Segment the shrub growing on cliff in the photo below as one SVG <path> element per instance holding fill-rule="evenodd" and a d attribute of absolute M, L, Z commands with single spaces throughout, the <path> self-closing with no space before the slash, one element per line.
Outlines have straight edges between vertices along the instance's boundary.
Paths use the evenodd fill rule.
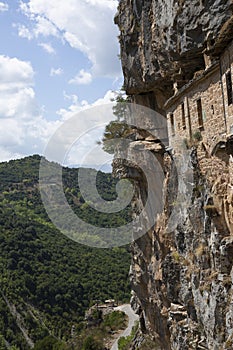
<path fill-rule="evenodd" d="M 111 121 L 106 127 L 102 141 L 103 143 L 103 150 L 107 152 L 108 153 L 113 154 L 115 150 L 116 145 L 118 141 L 119 140 L 124 137 L 129 128 L 127 124 L 121 121 Z"/>
<path fill-rule="evenodd" d="M 197 141 L 201 141 L 202 139 L 202 135 L 200 131 L 198 130 L 196 131 L 195 131 L 193 135 L 193 139 Z"/>
<path fill-rule="evenodd" d="M 113 154 L 115 150 L 115 148 L 117 144 L 118 139 L 120 143 L 120 139 L 125 137 L 125 136 L 129 130 L 130 129 L 126 122 L 127 104 L 127 98 L 125 98 L 124 94 L 125 93 L 121 92 L 117 94 L 116 98 L 111 101 L 116 103 L 113 107 L 113 113 L 117 119 L 112 121 L 106 126 L 104 134 L 102 140 L 102 144 L 103 150 L 107 152 L 108 153 Z"/>

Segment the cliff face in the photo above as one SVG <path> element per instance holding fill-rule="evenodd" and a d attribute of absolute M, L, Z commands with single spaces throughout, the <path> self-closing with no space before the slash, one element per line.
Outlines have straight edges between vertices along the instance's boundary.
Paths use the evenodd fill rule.
<path fill-rule="evenodd" d="M 232 12 L 232 0 L 133 0 L 121 0 L 119 4 L 119 11 L 115 18 L 120 30 L 120 38 L 122 66 L 125 78 L 125 88 L 128 94 L 139 94 L 146 91 L 150 91 L 161 90 L 166 96 L 172 94 L 171 89 L 168 89 L 173 81 L 178 80 L 181 84 L 186 82 L 192 78 L 194 72 L 204 68 L 204 61 L 202 51 L 205 49 L 211 49 L 213 56 L 218 54 L 222 44 L 218 43 L 225 23 L 230 20 Z"/>
<path fill-rule="evenodd" d="M 205 153 L 200 142 L 191 142 L 185 150 L 185 158 L 182 154 L 182 146 L 172 151 L 162 146 L 154 149 L 154 155 L 159 158 L 164 172 L 164 208 L 158 217 L 155 226 L 145 235 L 135 241 L 132 246 L 132 264 L 130 274 L 133 292 L 132 304 L 140 316 L 141 332 L 152 339 L 151 349 L 177 350 L 200 349 L 216 350 L 233 348 L 233 196 L 233 154 L 232 137 L 219 145 L 212 154 Z M 155 0 L 120 0 L 116 21 L 119 25 L 122 63 L 125 80 L 125 87 L 133 102 L 152 108 L 165 115 L 163 104 L 174 93 L 173 84 L 181 86 L 191 79 L 196 72 L 205 68 L 203 51 L 207 52 L 212 61 L 217 60 L 222 47 L 229 41 L 231 27 L 232 1 L 214 0 L 210 1 L 196 0 L 189 1 Z M 148 190 L 143 176 L 136 181 L 137 193 L 134 203 L 134 208 L 141 208 L 145 201 L 145 194 Z M 129 164 L 115 160 L 114 167 L 115 172 L 121 168 L 121 177 L 130 177 Z M 192 179 L 180 180 L 186 176 L 177 171 L 177 158 L 180 163 L 179 168 L 186 173 L 191 169 Z M 134 137 L 134 148 L 137 143 L 145 146 L 146 142 L 140 134 Z M 141 341 L 140 336 L 131 347 L 135 350 Z M 158 146 L 158 139 L 153 142 Z M 182 192 L 182 198 L 177 193 Z"/>

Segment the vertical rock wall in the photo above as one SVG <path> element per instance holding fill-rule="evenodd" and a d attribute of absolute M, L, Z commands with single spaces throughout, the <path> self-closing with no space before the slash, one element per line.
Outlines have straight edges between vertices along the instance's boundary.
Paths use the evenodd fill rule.
<path fill-rule="evenodd" d="M 233 348 L 233 269 L 233 161 L 232 138 L 223 147 L 219 147 L 210 155 L 205 154 L 200 143 L 190 144 L 183 157 L 181 150 L 183 146 L 174 150 L 173 155 L 161 142 L 158 148 L 158 140 L 150 141 L 155 144 L 154 155 L 160 159 L 164 173 L 164 208 L 157 219 L 155 226 L 145 235 L 135 241 L 132 246 L 132 264 L 130 274 L 133 292 L 132 304 L 139 312 L 142 335 L 151 339 L 151 349 L 177 350 L 204 349 L 216 350 Z M 116 22 L 120 29 L 120 39 L 122 63 L 125 80 L 125 87 L 133 102 L 150 107 L 164 114 L 163 105 L 168 98 L 173 95 L 173 85 L 175 81 L 180 87 L 191 79 L 196 71 L 205 68 L 202 51 L 211 47 L 212 59 L 217 59 L 222 46 L 229 40 L 229 36 L 219 39 L 225 24 L 231 21 L 232 9 L 232 1 L 222 0 L 176 0 L 120 0 Z M 119 168 L 122 177 L 135 177 L 131 174 L 138 174 L 136 181 L 137 195 L 133 205 L 138 211 L 144 204 L 147 185 L 143 177 L 133 166 L 116 159 L 113 170 L 119 174 Z M 146 141 L 140 133 L 134 133 L 134 146 L 138 143 L 146 145 Z M 192 176 L 191 180 L 181 181 L 183 174 L 176 171 L 183 168 L 184 173 L 191 172 Z M 131 349 L 136 349 L 140 342 L 136 339 Z"/>

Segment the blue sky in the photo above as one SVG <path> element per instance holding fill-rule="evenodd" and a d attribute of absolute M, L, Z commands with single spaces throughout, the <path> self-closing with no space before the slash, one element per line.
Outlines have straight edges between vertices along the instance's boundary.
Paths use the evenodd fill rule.
<path fill-rule="evenodd" d="M 120 89 L 122 85 L 122 76 L 119 58 L 118 29 L 114 24 L 113 19 L 117 9 L 118 0 L 27 0 L 18 1 L 13 0 L 9 1 L 0 1 L 0 29 L 1 33 L 0 52 L 0 161 L 22 157 L 26 155 L 37 153 L 41 154 L 49 139 L 64 120 L 83 109 L 95 105 L 108 102 L 113 96 L 112 92 Z"/>

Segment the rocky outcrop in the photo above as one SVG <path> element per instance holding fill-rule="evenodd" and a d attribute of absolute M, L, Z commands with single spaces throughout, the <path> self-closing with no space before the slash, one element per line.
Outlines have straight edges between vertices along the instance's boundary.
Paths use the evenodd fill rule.
<path fill-rule="evenodd" d="M 170 350 L 203 349 L 216 350 L 233 348 L 233 173 L 232 138 L 217 144 L 209 153 L 201 141 L 171 150 L 158 140 L 147 140 L 141 131 L 134 130 L 134 135 L 126 152 L 130 152 L 139 146 L 152 152 L 155 158 L 160 164 L 164 175 L 163 186 L 164 201 L 163 208 L 157 216 L 155 225 L 143 236 L 137 239 L 137 231 L 132 246 L 132 263 L 130 274 L 133 292 L 132 304 L 140 316 L 141 336 L 133 342 L 132 349 L 143 346 L 142 337 L 150 337 L 155 349 Z M 229 41 L 232 25 L 232 1 L 222 0 L 203 1 L 199 0 L 174 1 L 170 0 L 121 0 L 115 22 L 119 25 L 122 63 L 125 80 L 125 87 L 132 101 L 151 108 L 164 115 L 163 104 L 174 92 L 174 82 L 180 87 L 192 78 L 196 72 L 205 68 L 203 53 L 207 53 L 211 60 L 217 60 L 221 47 Z M 136 213 L 141 211 L 149 191 L 144 176 L 132 162 L 120 161 L 120 151 L 114 162 L 114 172 L 116 176 L 133 178 L 136 188 L 133 206 Z M 149 162 L 146 157 L 141 163 L 145 164 Z M 192 177 L 186 176 L 189 171 Z M 127 159 L 125 152 L 123 159 Z M 151 163 L 147 165 L 152 169 Z"/>
<path fill-rule="evenodd" d="M 135 240 L 132 246 L 132 263 L 130 273 L 133 292 L 132 305 L 140 316 L 141 331 L 151 337 L 155 345 L 154 349 L 178 349 L 182 350 L 191 349 L 231 349 L 233 345 L 233 291 L 232 287 L 233 275 L 232 269 L 233 257 L 233 239 L 232 222 L 233 204 L 232 197 L 233 193 L 232 158 L 226 155 L 225 162 L 216 155 L 200 160 L 200 147 L 196 146 L 184 151 L 187 157 L 174 156 L 157 140 L 152 140 L 149 149 L 153 149 L 154 155 L 161 165 L 164 172 L 164 187 L 165 199 L 164 206 L 153 228 L 145 235 L 137 239 L 138 226 L 135 230 Z M 141 172 L 126 160 L 121 161 L 118 153 L 113 167 L 115 176 L 134 179 L 136 187 L 136 194 L 133 204 L 134 211 L 138 213 L 145 204 L 148 184 Z M 135 131 L 133 140 L 124 154 L 123 159 L 127 159 L 126 152 L 132 152 L 132 148 L 142 147 L 147 148 L 148 141 L 142 138 L 142 134 L 137 132 L 138 140 L 135 141 Z M 179 169 L 192 169 L 193 175 L 191 189 L 188 177 L 181 185 L 177 168 L 177 163 L 180 159 Z M 180 203 L 179 191 L 186 193 L 188 198 Z M 138 345 L 135 341 L 132 349 L 136 349 Z M 138 340 L 141 344 L 141 335 Z M 145 158 L 145 164 L 149 160 Z M 211 172 L 212 177 L 207 176 Z"/>
<path fill-rule="evenodd" d="M 124 86 L 129 95 L 141 94 L 150 91 L 155 91 L 160 103 L 162 103 L 164 99 L 173 94 L 172 87 L 173 81 L 177 82 L 181 86 L 191 79 L 194 73 L 205 68 L 205 64 L 203 54 L 204 50 L 211 53 L 212 57 L 218 56 L 221 46 L 227 41 L 231 40 L 231 34 L 226 30 L 224 26 L 227 22 L 231 22 L 232 8 L 232 0 L 211 0 L 211 1 L 199 0 L 121 0 L 119 4 L 119 11 L 115 18 L 120 30 L 121 60 L 125 79 Z"/>

